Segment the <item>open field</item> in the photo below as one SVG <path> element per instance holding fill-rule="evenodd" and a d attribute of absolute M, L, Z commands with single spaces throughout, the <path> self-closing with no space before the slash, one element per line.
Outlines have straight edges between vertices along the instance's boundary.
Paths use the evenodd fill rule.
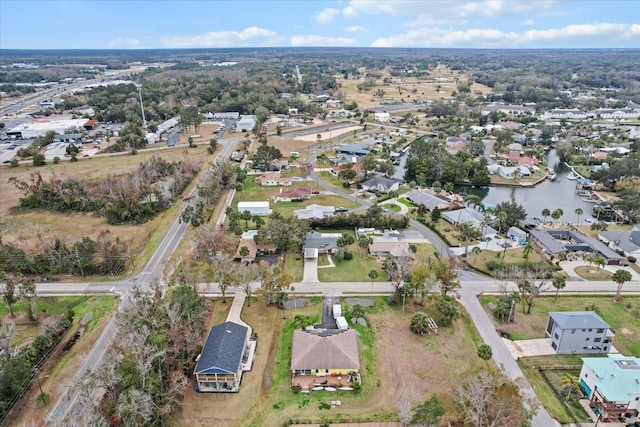
<path fill-rule="evenodd" d="M 61 340 L 66 341 L 77 331 L 79 323 L 88 312 L 92 312 L 93 316 L 87 327 L 84 335 L 66 353 L 60 351 L 54 354 L 42 368 L 40 379 L 43 391 L 50 394 L 52 398 L 48 404 L 42 407 L 35 403 L 35 399 L 40 390 L 34 385 L 25 397 L 20 411 L 17 415 L 21 425 L 42 425 L 43 419 L 53 407 L 66 388 L 71 385 L 70 381 L 80 367 L 111 317 L 117 305 L 116 298 L 107 296 L 84 297 L 47 297 L 38 299 L 38 313 L 45 309 L 50 314 L 58 314 L 63 313 L 69 308 L 73 308 L 75 315 L 73 325 Z M 28 332 L 32 338 L 39 333 L 39 327 L 34 325 L 29 327 Z M 0 304 L 0 315 L 5 316 L 8 311 L 3 300 Z M 19 302 L 14 307 L 19 311 L 15 316 L 24 315 Z M 24 337 L 28 330 L 18 326 L 19 333 Z"/>
<path fill-rule="evenodd" d="M 616 333 L 613 345 L 624 355 L 640 357 L 640 297 L 625 297 L 621 303 L 614 302 L 612 297 L 600 296 L 560 296 L 556 302 L 552 296 L 536 297 L 530 315 L 522 314 L 522 307 L 520 303 L 516 312 L 515 321 L 509 325 L 504 325 L 495 320 L 498 329 L 509 334 L 512 339 L 523 339 L 544 338 L 547 319 L 549 311 L 581 311 L 594 304 L 599 308 L 601 317 L 607 322 Z M 483 296 L 479 299 L 485 308 L 487 303 L 497 301 L 495 296 Z"/>
<path fill-rule="evenodd" d="M 166 227 L 174 220 L 179 208 L 179 204 L 158 215 L 153 219 L 143 224 L 113 225 L 106 224 L 104 218 L 90 213 L 57 212 L 39 209 L 23 209 L 19 207 L 19 199 L 23 194 L 12 184 L 8 183 L 9 178 L 14 177 L 23 181 L 29 181 L 31 172 L 39 172 L 45 181 L 55 175 L 60 176 L 67 174 L 87 180 L 94 181 L 110 176 L 125 173 L 137 167 L 140 162 L 154 155 L 158 155 L 169 161 L 182 159 L 186 154 L 203 167 L 214 157 L 209 155 L 203 146 L 193 149 L 180 148 L 157 150 L 140 150 L 137 155 L 99 156 L 81 160 L 75 163 L 65 162 L 60 164 L 36 168 L 28 166 L 0 169 L 0 192 L 3 198 L 0 204 L 0 223 L 2 227 L 3 241 L 7 243 L 17 242 L 18 246 L 28 251 L 40 246 L 40 236 L 49 241 L 55 236 L 61 236 L 72 240 L 87 236 L 95 240 L 101 231 L 108 229 L 113 237 L 130 243 L 131 248 L 138 257 L 134 263 L 138 267 L 142 266 L 163 235 Z M 196 177 L 183 194 L 188 194 L 195 185 Z M 146 250 L 142 251 L 145 244 Z"/>

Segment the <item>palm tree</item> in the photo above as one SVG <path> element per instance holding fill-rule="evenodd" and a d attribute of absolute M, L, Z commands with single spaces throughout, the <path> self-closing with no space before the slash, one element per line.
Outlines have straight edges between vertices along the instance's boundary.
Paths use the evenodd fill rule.
<path fill-rule="evenodd" d="M 531 243 L 527 242 L 523 249 L 523 258 L 527 261 L 530 254 L 533 250 L 534 249 Z"/>
<path fill-rule="evenodd" d="M 480 247 L 478 246 L 474 246 L 472 249 L 471 253 L 474 255 L 472 266 L 476 267 L 475 266 L 476 260 L 477 259 L 477 255 L 481 253 L 482 251 Z"/>
<path fill-rule="evenodd" d="M 626 270 L 620 269 L 613 274 L 612 279 L 617 285 L 617 290 L 615 299 L 618 301 L 621 299 L 620 293 L 621 295 L 622 288 L 625 282 L 631 281 L 632 277 L 630 272 Z"/>
<path fill-rule="evenodd" d="M 553 218 L 555 222 L 556 227 L 557 225 L 557 223 L 560 218 L 561 217 L 562 217 L 564 213 L 562 209 L 558 208 L 551 213 L 552 220 Z"/>
<path fill-rule="evenodd" d="M 481 230 L 475 227 L 469 222 L 459 222 L 456 226 L 458 233 L 458 238 L 463 242 L 465 249 L 464 256 L 467 257 L 468 253 L 468 247 L 471 240 L 479 239 L 481 236 Z"/>
<path fill-rule="evenodd" d="M 563 376 L 560 381 L 562 388 L 567 390 L 567 394 L 565 398 L 568 401 L 570 398 L 573 390 L 578 388 L 579 384 L 579 378 L 567 372 Z"/>
<path fill-rule="evenodd" d="M 424 335 L 428 334 L 429 323 L 427 315 L 423 312 L 416 312 L 412 317 L 410 326 L 410 330 L 415 333 L 420 335 Z"/>
<path fill-rule="evenodd" d="M 548 208 L 544 208 L 541 213 L 541 214 L 543 218 L 543 220 L 546 224 L 546 218 L 550 216 L 551 214 L 550 210 Z"/>
<path fill-rule="evenodd" d="M 555 301 L 557 301 L 559 290 L 565 288 L 566 284 L 566 280 L 565 276 L 560 274 L 557 274 L 553 276 L 552 281 L 552 285 L 556 290 L 555 297 Z"/>
<path fill-rule="evenodd" d="M 352 311 L 352 321 L 356 321 L 354 319 L 359 319 L 364 318 L 365 312 L 363 306 L 360 304 L 355 304 L 353 307 Z"/>
<path fill-rule="evenodd" d="M 379 275 L 378 271 L 374 269 L 373 269 L 369 271 L 368 276 L 371 280 L 371 287 L 373 291 L 373 282 Z"/>
<path fill-rule="evenodd" d="M 595 258 L 595 263 L 598 267 L 598 269 L 602 269 L 606 265 L 606 261 L 602 255 L 598 254 Z"/>
<path fill-rule="evenodd" d="M 577 225 L 579 228 L 580 224 L 580 215 L 582 215 L 584 213 L 582 209 L 580 208 L 576 208 L 574 212 L 578 216 Z"/>
<path fill-rule="evenodd" d="M 600 205 L 596 205 L 594 208 L 594 210 L 596 213 L 596 220 L 598 221 L 600 220 L 600 216 L 604 211 L 604 207 Z"/>

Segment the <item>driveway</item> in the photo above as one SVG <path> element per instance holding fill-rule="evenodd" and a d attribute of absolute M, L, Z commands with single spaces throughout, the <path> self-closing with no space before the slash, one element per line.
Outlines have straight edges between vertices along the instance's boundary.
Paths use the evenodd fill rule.
<path fill-rule="evenodd" d="M 304 257 L 304 265 L 303 282 L 319 282 L 317 273 L 318 263 L 317 258 L 308 258 Z"/>
<path fill-rule="evenodd" d="M 564 261 L 560 262 L 560 266 L 565 272 L 569 276 L 570 280 L 583 280 L 575 271 L 576 267 L 588 266 L 588 262 L 581 260 L 575 261 Z M 607 271 L 614 273 L 618 270 L 622 269 L 628 271 L 631 275 L 633 281 L 640 281 L 640 275 L 631 268 L 626 266 L 611 265 L 607 265 L 603 268 Z M 602 267 L 592 265 L 592 269 L 597 269 Z"/>

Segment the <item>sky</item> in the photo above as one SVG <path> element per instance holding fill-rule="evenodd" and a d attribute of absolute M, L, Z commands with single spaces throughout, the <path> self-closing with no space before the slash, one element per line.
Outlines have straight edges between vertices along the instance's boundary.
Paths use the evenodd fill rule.
<path fill-rule="evenodd" d="M 331 1 L 309 0 L 285 1 L 272 0 L 252 1 L 190 1 L 158 0 L 154 1 L 70 0 L 0 0 L 0 49 L 138 49 L 163 48 L 299 47 L 309 46 L 356 47 L 477 48 L 640 48 L 640 0 L 472 0 L 341 0 Z"/>

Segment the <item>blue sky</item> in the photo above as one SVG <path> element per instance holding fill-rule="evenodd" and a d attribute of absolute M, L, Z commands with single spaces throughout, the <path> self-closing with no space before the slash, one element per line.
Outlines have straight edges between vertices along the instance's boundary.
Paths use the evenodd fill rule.
<path fill-rule="evenodd" d="M 0 0 L 0 49 L 98 49 L 121 48 L 174 48 L 328 46 L 460 48 L 640 48 L 640 0 L 588 1 L 552 0 L 481 0 L 467 1 L 411 0 L 273 1 L 176 1 L 170 0 L 148 1 L 70 0 L 64 1 Z"/>

